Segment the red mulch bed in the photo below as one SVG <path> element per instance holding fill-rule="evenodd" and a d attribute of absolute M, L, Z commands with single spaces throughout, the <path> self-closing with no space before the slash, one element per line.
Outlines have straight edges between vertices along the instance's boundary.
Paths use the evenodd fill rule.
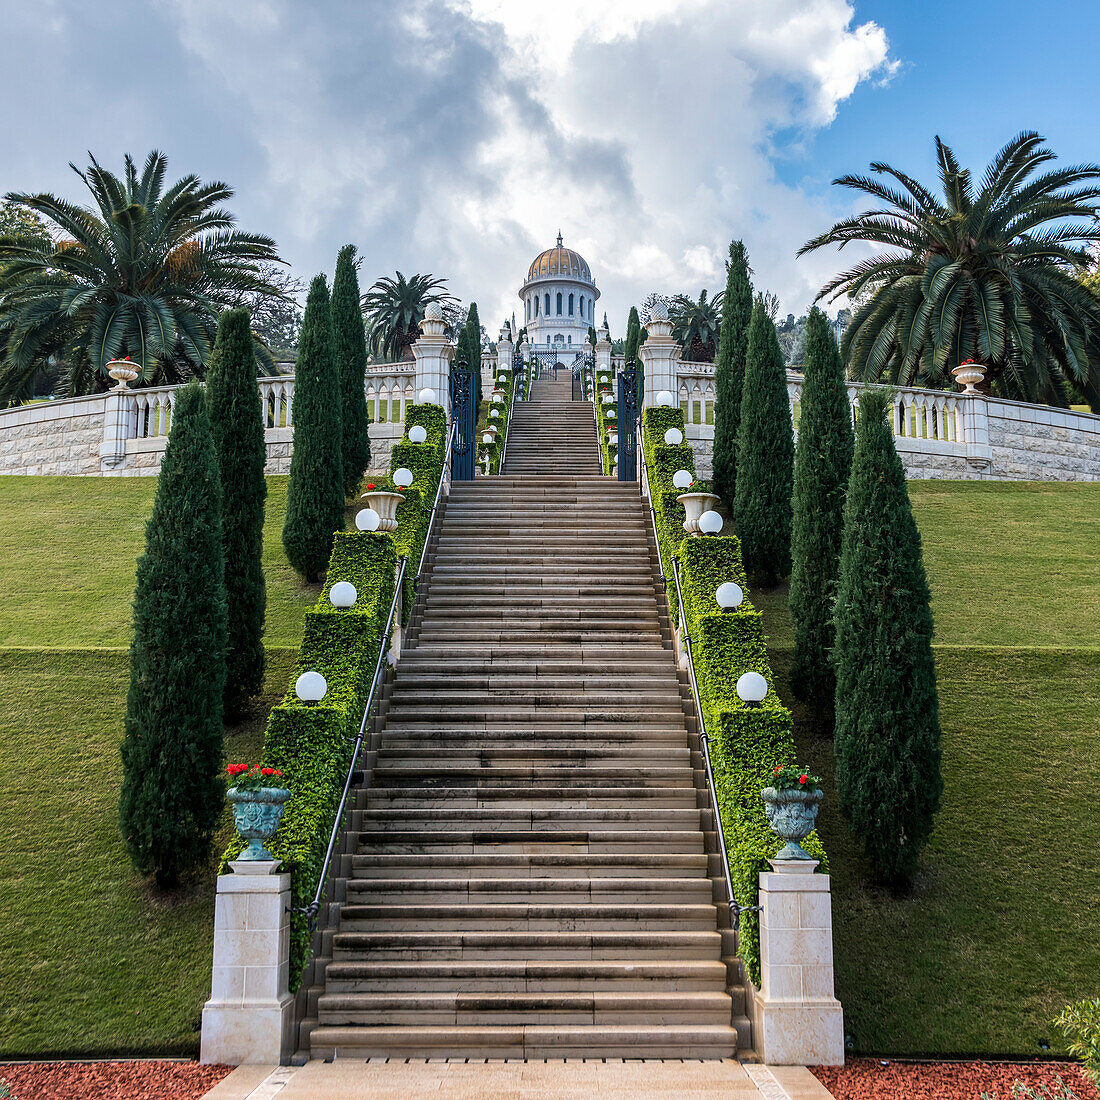
<path fill-rule="evenodd" d="M 813 1073 L 829 1090 L 836 1100 L 945 1100 L 979 1100 L 983 1092 L 996 1095 L 1001 1100 L 1012 1100 L 1014 1082 L 1021 1081 L 1037 1091 L 1044 1083 L 1054 1090 L 1059 1076 L 1079 1100 L 1100 1100 L 1100 1093 L 1076 1065 L 1052 1062 L 1011 1064 L 975 1062 L 957 1063 L 911 1063 L 858 1058 L 849 1060 L 845 1067 L 813 1067 Z"/>
<path fill-rule="evenodd" d="M 197 1100 L 233 1070 L 231 1066 L 203 1065 L 193 1062 L 130 1061 L 125 1062 L 69 1063 L 39 1063 L 23 1065 L 0 1065 L 0 1075 L 10 1086 L 13 1100 Z"/>

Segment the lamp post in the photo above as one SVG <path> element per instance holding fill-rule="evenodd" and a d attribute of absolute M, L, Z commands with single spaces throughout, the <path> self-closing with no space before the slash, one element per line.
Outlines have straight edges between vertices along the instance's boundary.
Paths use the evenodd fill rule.
<path fill-rule="evenodd" d="M 357 590 L 350 582 L 340 581 L 332 585 L 329 594 L 329 598 L 334 607 L 344 609 L 351 607 L 355 604 L 357 597 Z"/>
<path fill-rule="evenodd" d="M 299 676 L 295 683 L 295 692 L 300 701 L 307 703 L 319 702 L 327 692 L 327 683 L 323 675 L 315 671 L 306 671 Z"/>
<path fill-rule="evenodd" d="M 716 602 L 723 612 L 729 612 L 734 610 L 742 604 L 744 596 L 743 591 L 740 586 L 733 582 L 725 582 L 717 588 L 715 595 Z"/>
<path fill-rule="evenodd" d="M 760 706 L 767 694 L 768 687 L 765 678 L 760 674 L 754 671 L 750 671 L 741 675 L 736 684 L 736 691 L 739 698 L 749 707 L 755 708 Z"/>

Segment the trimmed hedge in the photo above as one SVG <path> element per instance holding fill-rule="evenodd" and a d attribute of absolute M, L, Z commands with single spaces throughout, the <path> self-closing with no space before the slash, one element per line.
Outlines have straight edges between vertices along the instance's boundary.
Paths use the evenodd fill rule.
<path fill-rule="evenodd" d="M 614 401 L 605 405 L 602 399 L 605 392 L 614 395 L 613 383 L 597 383 L 595 400 L 598 440 L 600 448 L 602 472 L 609 477 L 617 457 L 617 445 L 610 444 L 609 439 L 610 432 L 617 430 L 617 402 Z M 616 418 L 607 418 L 607 409 L 616 408 Z"/>
<path fill-rule="evenodd" d="M 506 436 L 513 390 L 515 386 L 514 376 L 509 369 L 502 374 L 508 379 L 503 385 L 499 381 L 502 373 L 498 367 L 494 372 L 494 388 L 500 388 L 505 393 L 501 401 L 503 408 L 501 416 L 490 420 L 488 413 L 492 399 L 486 402 L 484 414 L 479 420 L 476 433 L 478 462 L 479 468 L 488 457 L 488 474 L 499 474 L 501 456 Z M 496 439 L 491 445 L 480 442 L 483 429 L 490 424 L 499 430 Z"/>
<path fill-rule="evenodd" d="M 769 783 L 775 766 L 796 762 L 791 714 L 775 693 L 761 614 L 746 601 L 734 612 L 720 612 L 713 595 L 719 583 L 730 580 L 746 588 L 738 541 L 734 536 L 683 539 L 678 550 L 685 607 L 706 728 L 711 737 L 712 761 L 735 895 L 742 906 L 757 905 L 759 873 L 771 870 L 768 862 L 784 844 L 769 829 L 760 793 Z M 760 985 L 759 914 L 743 913 L 739 938 L 739 952 L 752 983 Z M 760 707 L 747 707 L 736 694 L 736 679 L 750 669 L 764 676 L 770 687 Z M 821 862 L 818 872 L 827 873 L 827 857 L 815 832 L 803 846 Z"/>
<path fill-rule="evenodd" d="M 380 640 L 392 600 L 397 555 L 390 535 L 342 531 L 336 535 L 324 591 L 313 609 L 306 614 L 305 634 L 294 669 L 292 682 L 282 702 L 272 710 L 265 735 L 261 764 L 285 771 L 292 793 L 279 828 L 268 847 L 292 876 L 292 906 L 302 909 L 313 900 L 347 772 L 354 738 L 358 731 L 379 651 Z M 307 917 L 296 912 L 291 918 L 290 989 L 297 990 L 311 948 Z M 293 681 L 304 671 L 316 670 L 326 677 L 328 688 L 323 702 L 303 705 L 294 694 Z M 346 580 L 356 586 L 357 600 L 352 608 L 337 611 L 327 597 L 333 583 Z M 245 847 L 238 837 L 224 853 L 221 871 Z"/>

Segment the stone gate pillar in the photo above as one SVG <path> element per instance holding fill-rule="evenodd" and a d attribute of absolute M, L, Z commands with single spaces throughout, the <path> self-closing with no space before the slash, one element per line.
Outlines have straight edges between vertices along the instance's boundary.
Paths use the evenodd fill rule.
<path fill-rule="evenodd" d="M 496 345 L 497 361 L 495 374 L 498 378 L 504 367 L 504 373 L 511 375 L 513 362 L 514 346 L 509 331 L 502 326 L 499 339 Z"/>
<path fill-rule="evenodd" d="M 598 333 L 598 340 L 595 346 L 595 363 L 597 379 L 601 373 L 611 376 L 612 347 L 607 328 L 602 326 Z"/>
<path fill-rule="evenodd" d="M 437 404 L 442 405 L 450 421 L 450 368 L 455 352 L 454 346 L 446 335 L 441 306 L 437 301 L 426 306 L 424 319 L 420 323 L 422 335 L 412 346 L 416 362 L 415 387 L 417 403 L 421 389 L 428 388 L 435 391 Z"/>
<path fill-rule="evenodd" d="M 657 404 L 656 395 L 665 389 L 674 395 L 674 402 L 678 404 L 678 387 L 676 374 L 681 354 L 680 344 L 672 337 L 672 325 L 668 318 L 667 306 L 659 301 L 652 310 L 650 319 L 646 324 L 647 338 L 638 350 L 644 369 L 644 405 L 651 408 Z"/>

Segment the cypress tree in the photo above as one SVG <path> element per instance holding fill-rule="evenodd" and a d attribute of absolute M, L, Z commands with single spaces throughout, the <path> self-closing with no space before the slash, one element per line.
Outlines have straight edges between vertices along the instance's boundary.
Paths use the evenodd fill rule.
<path fill-rule="evenodd" d="M 886 417 L 886 393 L 865 390 L 861 398 L 852 469 L 845 508 L 842 551 L 834 615 L 836 635 L 832 658 L 837 678 L 835 743 L 836 779 L 841 807 L 861 841 L 877 877 L 894 885 L 913 875 L 920 849 L 930 834 L 942 794 L 940 734 L 935 668 L 931 646 L 933 623 L 919 535 L 907 493 L 904 473 Z"/>
<path fill-rule="evenodd" d="M 465 339 L 465 351 L 469 368 L 473 371 L 473 380 L 476 403 L 475 409 L 479 415 L 483 397 L 481 373 L 481 327 L 476 303 L 471 303 L 464 331 Z"/>
<path fill-rule="evenodd" d="M 327 566 L 335 534 L 344 524 L 344 482 L 342 462 L 342 432 L 341 389 L 332 352 L 332 330 L 329 295 L 325 275 L 317 275 L 312 281 L 303 320 L 295 378 L 294 407 L 294 441 L 289 478 L 286 519 L 283 530 L 283 544 L 290 564 L 310 582 L 318 581 Z"/>
<path fill-rule="evenodd" d="M 772 586 L 791 571 L 791 521 L 794 442 L 784 362 L 775 328 L 759 296 L 754 306 L 749 329 L 738 439 L 736 490 L 734 516 L 746 571 L 758 577 L 763 586 Z"/>
<path fill-rule="evenodd" d="M 361 310 L 354 245 L 348 243 L 338 254 L 331 304 L 335 363 L 341 384 L 342 406 L 342 452 L 345 496 L 350 496 L 355 493 L 371 459 L 369 428 L 370 421 L 365 398 L 365 372 L 367 357 L 364 322 Z"/>
<path fill-rule="evenodd" d="M 221 515 L 221 487 L 204 395 L 197 382 L 179 390 L 148 527 L 145 551 L 137 563 L 133 639 L 130 650 L 130 681 L 122 747 L 123 778 L 119 807 L 120 828 L 134 866 L 143 874 L 153 874 L 158 887 L 171 888 L 189 871 L 205 865 L 210 853 L 212 835 L 224 804 L 222 698 L 226 672 L 227 617 Z"/>
<path fill-rule="evenodd" d="M 736 496 L 738 439 L 748 339 L 748 330 L 753 308 L 752 288 L 749 276 L 748 254 L 742 241 L 731 241 L 727 266 L 727 283 L 723 301 L 718 352 L 716 357 L 713 458 L 713 489 L 732 509 Z"/>
<path fill-rule="evenodd" d="M 834 641 L 833 612 L 843 529 L 845 496 L 851 468 L 853 445 L 852 420 L 842 362 L 830 322 L 816 306 L 808 315 L 800 420 L 794 468 L 792 536 L 792 569 L 789 602 L 794 622 L 796 642 L 790 684 L 798 698 L 815 700 L 829 708 L 835 691 L 835 677 L 828 657 Z"/>
<path fill-rule="evenodd" d="M 638 351 L 642 341 L 642 333 L 639 314 L 636 307 L 632 306 L 629 312 L 624 350 L 624 362 L 627 366 L 633 361 L 637 366 L 636 381 L 636 391 L 640 402 L 644 394 L 644 371 Z M 617 383 L 615 391 L 617 395 Z"/>
<path fill-rule="evenodd" d="M 262 565 L 264 511 L 266 498 L 264 425 L 257 387 L 257 368 L 248 309 L 242 308 L 222 312 L 207 375 L 206 398 L 222 492 L 222 521 L 228 625 L 224 706 L 227 716 L 238 717 L 247 709 L 248 700 L 262 689 L 265 660 L 263 637 L 267 593 Z"/>
<path fill-rule="evenodd" d="M 598 341 L 598 335 L 596 329 L 590 325 L 588 331 L 588 336 L 593 346 L 593 348 Z"/>

